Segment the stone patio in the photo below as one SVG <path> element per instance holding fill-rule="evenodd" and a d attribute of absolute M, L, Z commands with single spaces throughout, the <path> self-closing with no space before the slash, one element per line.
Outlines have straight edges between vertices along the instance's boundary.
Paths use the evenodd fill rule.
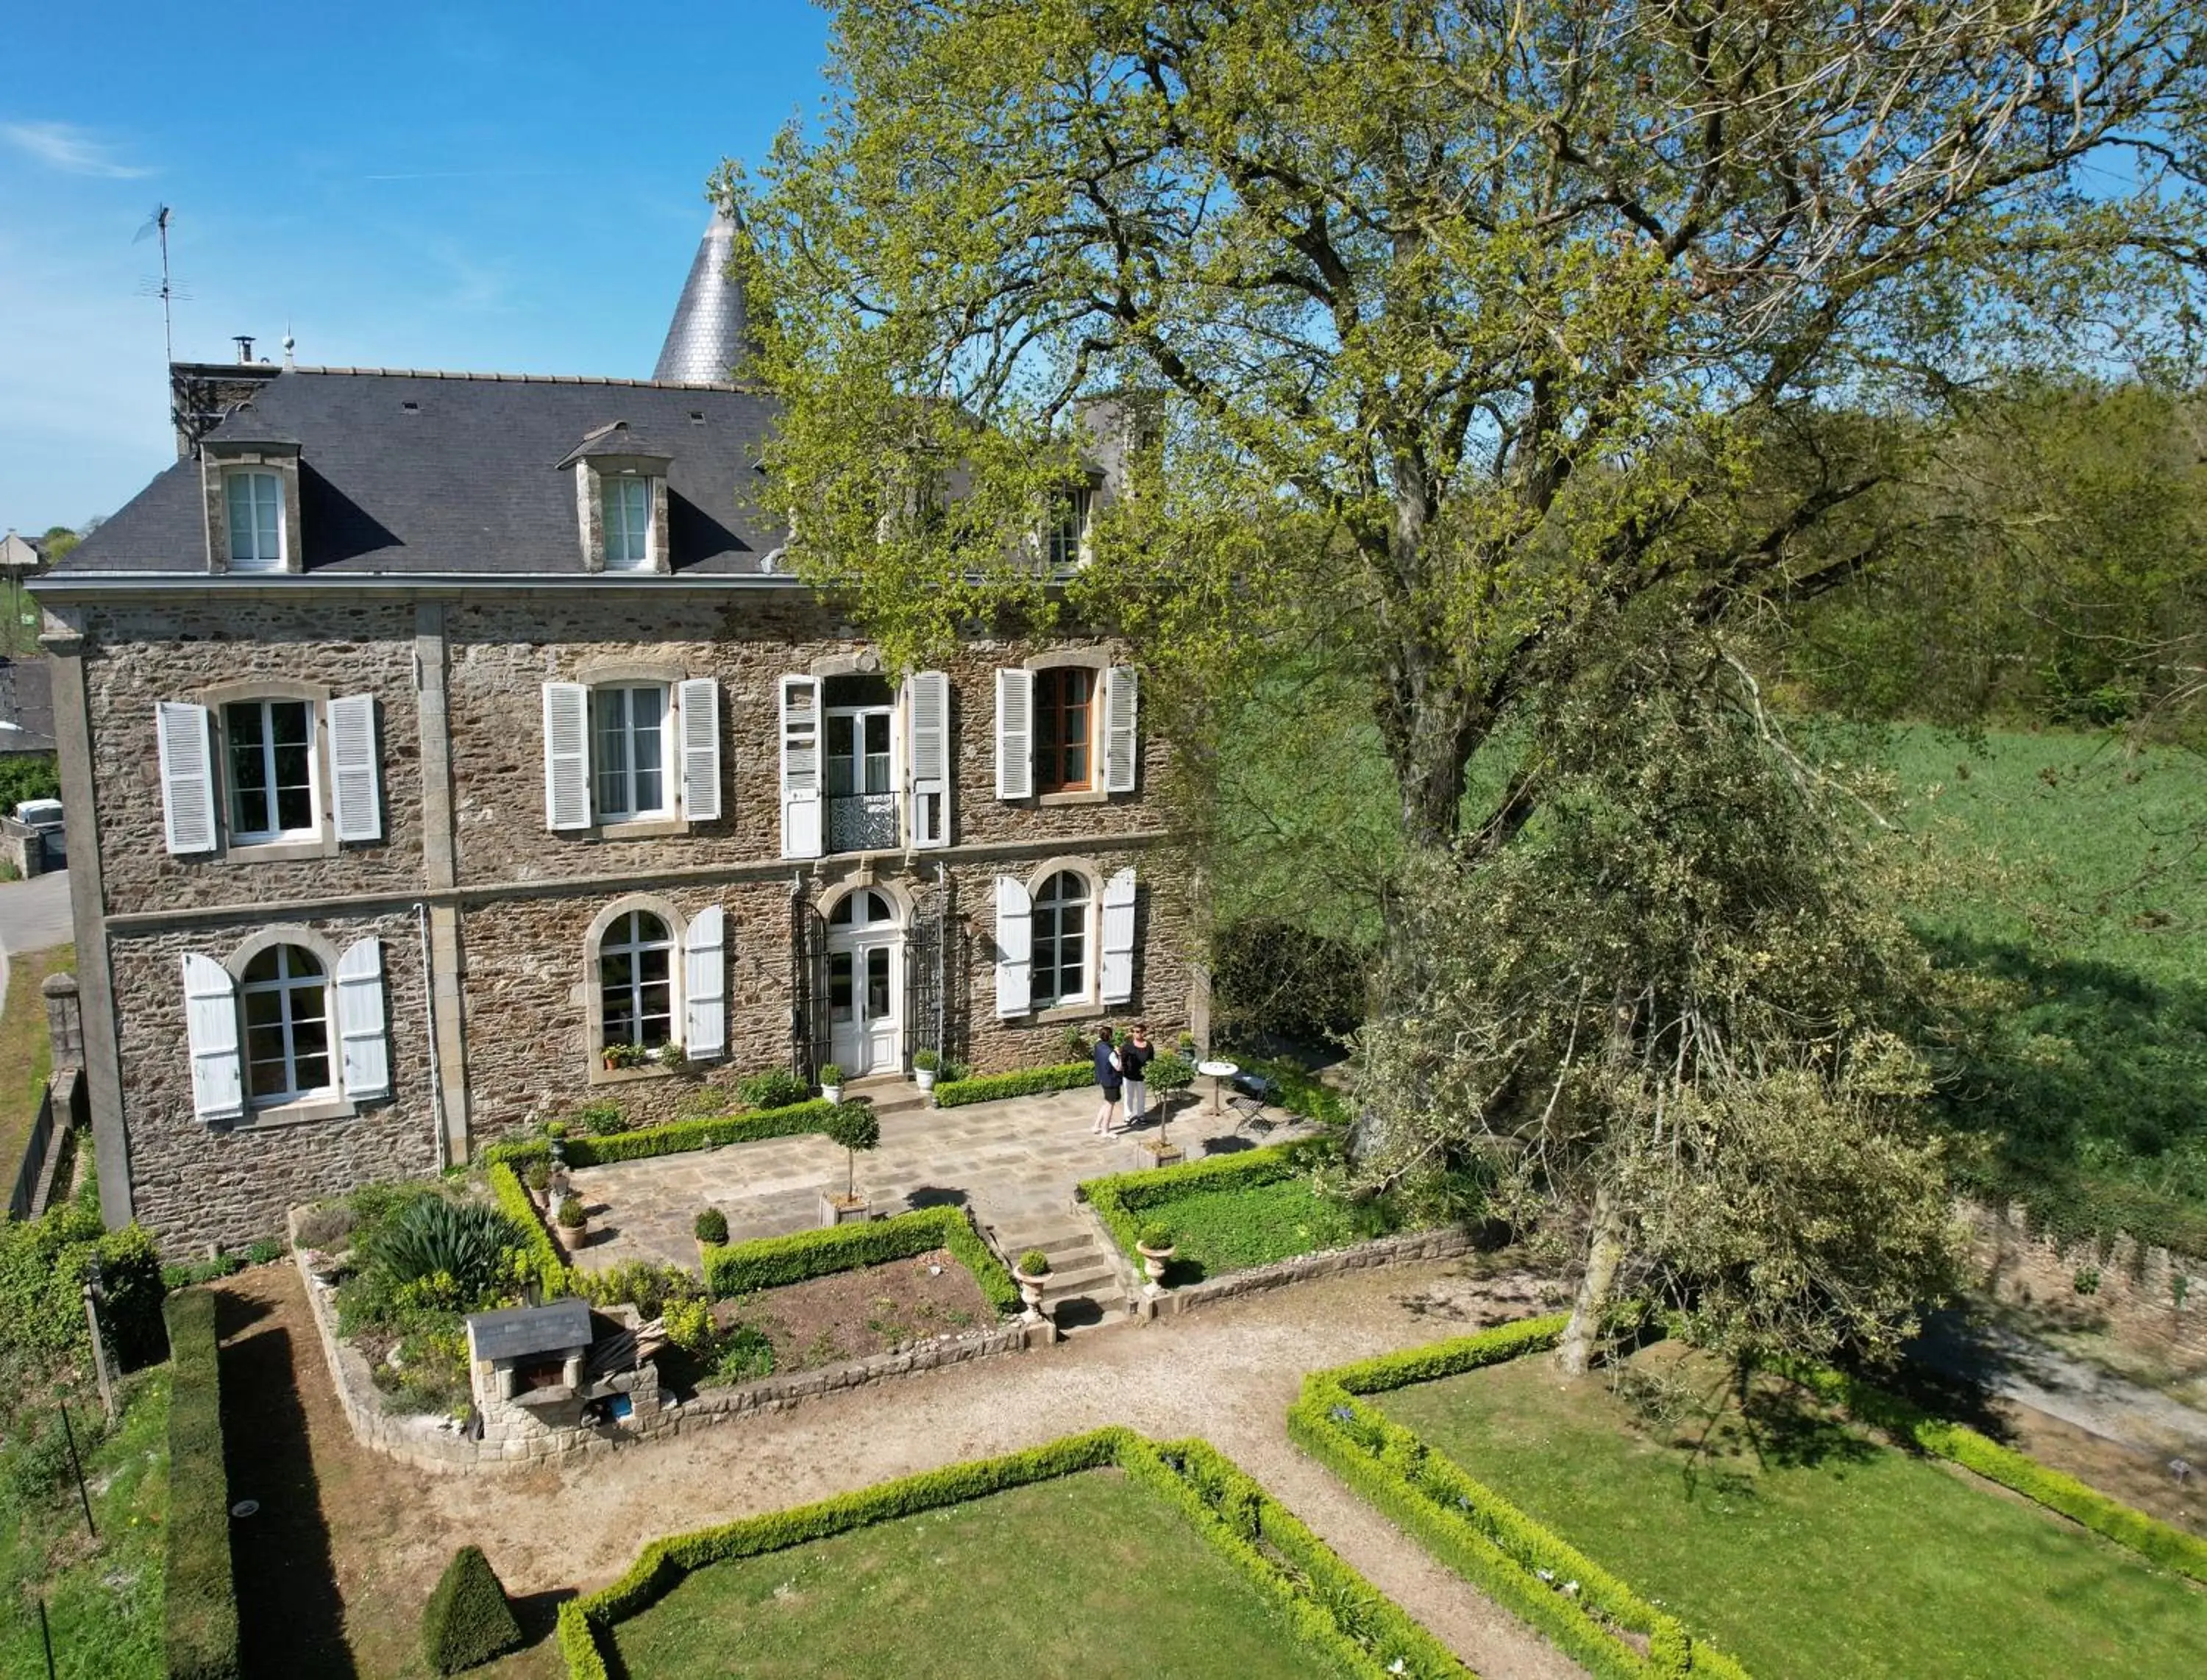
<path fill-rule="evenodd" d="M 877 1217 L 938 1205 L 966 1205 L 1008 1251 L 1040 1245 L 1073 1224 L 1073 1187 L 1085 1180 L 1149 1165 L 1133 1139 L 1156 1135 L 1156 1113 L 1139 1132 L 1099 1139 L 1090 1132 L 1098 1098 L 1093 1090 L 1075 1090 L 942 1109 L 883 1107 L 880 1147 L 857 1158 L 858 1184 Z M 590 1236 L 574 1259 L 594 1270 L 634 1259 L 697 1268 L 694 1216 L 709 1205 L 726 1214 L 733 1242 L 817 1226 L 819 1192 L 844 1187 L 846 1153 L 820 1134 L 809 1134 L 574 1170 L 572 1183 L 590 1212 Z M 1235 1130 L 1233 1113 L 1213 1116 L 1206 1091 L 1185 1096 L 1168 1122 L 1170 1139 L 1191 1160 L 1306 1135 L 1318 1128 L 1281 1110 L 1265 1111 L 1276 1127 L 1261 1137 Z"/>

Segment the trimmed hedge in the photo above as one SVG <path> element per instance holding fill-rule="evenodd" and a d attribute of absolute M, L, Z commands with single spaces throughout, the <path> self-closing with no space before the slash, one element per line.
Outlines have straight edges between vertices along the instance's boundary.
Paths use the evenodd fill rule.
<path fill-rule="evenodd" d="M 706 1246 L 703 1252 L 708 1294 L 715 1300 L 805 1281 L 810 1278 L 900 1259 L 944 1247 L 972 1274 L 984 1295 L 1001 1316 L 1020 1311 L 1022 1298 L 1008 1270 L 983 1241 L 968 1212 L 962 1208 L 938 1207 L 912 1211 L 889 1219 L 816 1229 L 727 1246 Z"/>
<path fill-rule="evenodd" d="M 1092 1061 L 1032 1068 L 939 1083 L 934 1088 L 935 1107 L 947 1109 L 982 1102 L 1080 1088 L 1094 1083 L 1094 1069 Z"/>
<path fill-rule="evenodd" d="M 523 1246 L 525 1268 L 543 1291 L 546 1300 L 555 1299 L 568 1292 L 568 1268 L 512 1165 L 503 1160 L 493 1160 L 485 1173 L 497 1205 L 521 1226 L 525 1235 Z"/>
<path fill-rule="evenodd" d="M 1140 1264 L 1137 1246 L 1142 1211 L 1195 1192 L 1265 1184 L 1298 1176 L 1301 1169 L 1289 1158 L 1293 1145 L 1282 1145 L 1203 1158 L 1169 1168 L 1152 1169 L 1086 1181 L 1076 1186 L 1075 1196 L 1089 1202 L 1129 1260 Z"/>
<path fill-rule="evenodd" d="M 174 1680 L 236 1680 L 240 1672 L 238 1620 L 230 1552 L 230 1522 L 222 1429 L 216 1298 L 205 1288 L 190 1288 L 170 1296 L 164 1307 L 171 1350 L 172 1378 L 168 1426 L 170 1503 L 164 1572 L 164 1640 L 168 1675 Z"/>
<path fill-rule="evenodd" d="M 788 1549 L 878 1523 L 1110 1465 L 1160 1492 L 1264 1593 L 1284 1607 L 1295 1631 L 1361 1678 L 1404 1674 L 1426 1680 L 1455 1680 L 1469 1673 L 1446 1649 L 1377 1592 L 1215 1450 L 1197 1440 L 1157 1446 L 1115 1425 L 1005 1456 L 954 1465 L 810 1504 L 652 1542 L 622 1577 L 600 1591 L 561 1605 L 557 1635 L 571 1680 L 610 1680 L 601 1634 L 664 1598 L 686 1575 L 713 1563 Z"/>
<path fill-rule="evenodd" d="M 672 1122 L 667 1125 L 598 1136 L 571 1136 L 559 1139 L 564 1158 L 571 1167 L 589 1167 L 820 1131 L 832 1105 L 821 1099 L 811 1099 L 789 1106 Z M 539 1138 L 493 1144 L 482 1152 L 486 1162 L 521 1167 L 549 1158 L 551 1139 Z"/>
<path fill-rule="evenodd" d="M 1603 1680 L 1695 1675 L 1748 1680 L 1737 1662 L 1691 1636 L 1679 1623 L 1418 1438 L 1357 1397 L 1495 1365 L 1554 1344 L 1569 1318 L 1556 1314 L 1309 1375 L 1289 1416 L 1289 1437 L 1426 1546 L 1436 1557 L 1552 1640 L 1560 1648 Z M 1621 1635 L 1627 1630 L 1647 1637 L 1647 1656 Z M 1560 1590 L 1570 1581 L 1578 1583 L 1575 1596 Z"/>
<path fill-rule="evenodd" d="M 444 1571 L 423 1611 L 422 1648 L 425 1659 L 433 1672 L 448 1677 L 480 1665 L 523 1644 L 523 1635 L 503 1587 L 487 1558 L 479 1547 L 470 1544 L 459 1549 Z"/>
<path fill-rule="evenodd" d="M 2207 1540 L 2152 1517 L 1961 1424 L 1935 1417 L 1899 1396 L 1853 1376 L 1827 1368 L 1792 1367 L 1786 1373 L 1858 1418 L 1934 1456 L 1944 1458 L 2076 1522 L 2157 1564 L 2207 1586 Z"/>

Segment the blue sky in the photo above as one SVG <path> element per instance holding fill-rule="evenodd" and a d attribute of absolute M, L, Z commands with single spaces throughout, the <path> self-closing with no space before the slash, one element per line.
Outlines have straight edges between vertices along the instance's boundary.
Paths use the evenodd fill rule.
<path fill-rule="evenodd" d="M 178 359 L 228 360 L 242 332 L 272 358 L 288 325 L 302 362 L 647 376 L 709 212 L 702 186 L 723 155 L 758 160 L 781 124 L 818 106 L 827 20 L 800 0 L 642 9 L 563 3 L 467 7 L 269 5 L 248 2 L 216 9 L 140 3 L 15 8 L 8 27 L 10 76 L 0 105 L 0 524 L 32 533 L 113 511 L 171 459 L 159 302 L 140 294 L 159 272 L 156 244 L 131 241 L 158 201 L 171 204 Z"/>

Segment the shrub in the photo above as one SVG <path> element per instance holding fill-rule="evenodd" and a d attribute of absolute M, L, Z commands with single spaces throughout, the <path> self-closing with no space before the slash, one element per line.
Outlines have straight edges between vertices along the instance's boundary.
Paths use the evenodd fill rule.
<path fill-rule="evenodd" d="M 685 1268 L 638 1260 L 625 1260 L 601 1269 L 576 1269 L 568 1274 L 563 1288 L 598 1306 L 633 1304 L 643 1319 L 663 1318 L 671 1307 L 703 1298 L 700 1281 Z"/>
<path fill-rule="evenodd" d="M 1162 1251 L 1173 1247 L 1173 1236 L 1169 1227 L 1161 1222 L 1151 1221 L 1142 1225 L 1138 1232 L 1137 1241 L 1139 1247 L 1155 1251 Z"/>
<path fill-rule="evenodd" d="M 694 1355 L 703 1356 L 710 1348 L 715 1337 L 715 1328 L 710 1306 L 701 1299 L 667 1302 L 659 1315 L 669 1342 Z"/>
<path fill-rule="evenodd" d="M 728 1225 L 726 1215 L 719 1209 L 708 1207 L 698 1213 L 693 1221 L 693 1235 L 699 1242 L 719 1245 L 726 1244 L 728 1239 Z"/>
<path fill-rule="evenodd" d="M 1018 1270 L 1022 1276 L 1035 1277 L 1047 1275 L 1050 1270 L 1050 1261 L 1044 1252 L 1038 1248 L 1030 1248 L 1020 1253 L 1018 1261 Z"/>
<path fill-rule="evenodd" d="M 524 1277 L 535 1282 L 546 1298 L 557 1297 L 567 1286 L 568 1267 L 553 1243 L 510 1164 L 493 1159 L 486 1169 L 486 1177 L 496 1202 L 522 1234 L 519 1269 Z"/>
<path fill-rule="evenodd" d="M 922 1049 L 916 1051 L 913 1056 L 913 1066 L 918 1072 L 939 1072 L 942 1065 L 942 1058 L 938 1051 L 931 1049 Z"/>
<path fill-rule="evenodd" d="M 818 1076 L 820 1085 L 823 1087 L 840 1087 L 844 1082 L 843 1069 L 837 1064 L 829 1061 L 820 1067 Z"/>
<path fill-rule="evenodd" d="M 158 1359 L 164 1342 L 160 1302 L 165 1292 L 158 1256 L 149 1235 L 135 1225 L 112 1233 L 105 1230 L 96 1205 L 73 1201 L 57 1205 L 35 1221 L 0 1221 L 0 1353 L 88 1361 L 91 1349 L 81 1288 L 93 1262 L 99 1262 L 106 1300 L 101 1314 L 116 1355 L 127 1366 Z"/>
<path fill-rule="evenodd" d="M 592 1137 L 615 1136 L 630 1129 L 630 1121 L 625 1112 L 618 1103 L 601 1100 L 587 1104 L 577 1111 L 572 1118 L 572 1125 Z"/>
<path fill-rule="evenodd" d="M 329 1251 L 336 1249 L 351 1233 L 355 1222 L 352 1210 L 341 1204 L 330 1204 L 313 1207 L 302 1213 L 296 1223 L 297 1241 L 302 1248 Z"/>
<path fill-rule="evenodd" d="M 460 1547 L 442 1575 L 423 1611 L 422 1652 L 431 1671 L 440 1675 L 454 1675 L 519 1647 L 523 1636 L 501 1584 L 484 1553 L 475 1545 Z"/>
<path fill-rule="evenodd" d="M 734 1083 L 735 1092 L 745 1108 L 751 1109 L 785 1109 L 806 1103 L 811 1094 L 809 1084 L 800 1076 L 788 1069 L 771 1069 L 741 1076 Z"/>
<path fill-rule="evenodd" d="M 1168 1053 L 1158 1055 L 1145 1071 L 1145 1083 L 1154 1090 L 1167 1091 L 1183 1090 L 1192 1085 L 1196 1075 L 1193 1061 L 1178 1055 Z"/>
<path fill-rule="evenodd" d="M 224 1466 L 215 1296 L 203 1289 L 190 1289 L 171 1296 L 164 1307 L 172 1360 L 169 1422 L 170 1508 L 165 1540 L 164 1635 L 168 1674 L 180 1680 L 236 1680 L 240 1671 L 237 1616 L 230 1557 L 229 1497 Z"/>
<path fill-rule="evenodd" d="M 282 1241 L 273 1237 L 265 1237 L 254 1241 L 248 1246 L 245 1254 L 246 1263 L 253 1264 L 268 1264 L 282 1258 L 285 1251 Z"/>
<path fill-rule="evenodd" d="M 1310 1044 L 1337 1043 L 1354 1031 L 1364 1018 L 1374 954 L 1364 948 L 1272 918 L 1252 918 L 1220 927 L 1213 940 L 1214 1030 L 1229 1041 L 1240 1043 L 1266 1033 Z"/>
<path fill-rule="evenodd" d="M 548 1162 L 539 1161 L 530 1164 L 523 1176 L 523 1182 L 533 1195 L 542 1197 L 548 1191 L 551 1175 Z"/>
<path fill-rule="evenodd" d="M 736 1324 L 723 1336 L 715 1360 L 715 1375 L 720 1380 L 731 1383 L 752 1380 L 772 1374 L 775 1366 L 772 1341 L 763 1332 L 750 1325 Z"/>
<path fill-rule="evenodd" d="M 523 1244 L 525 1235 L 514 1220 L 497 1207 L 434 1197 L 415 1201 L 377 1229 L 367 1241 L 365 1259 L 396 1283 L 411 1282 L 442 1275 L 452 1280 L 463 1297 L 471 1301 L 490 1291 L 506 1273 L 506 1252 Z"/>
<path fill-rule="evenodd" d="M 935 1087 L 936 1105 L 939 1109 L 975 1103 L 1082 1087 L 1093 1082 L 1093 1063 L 1086 1061 L 970 1078 L 943 1078 Z"/>
<path fill-rule="evenodd" d="M 571 1193 L 559 1203 L 556 1216 L 557 1222 L 563 1229 L 576 1230 L 582 1229 L 587 1223 L 587 1213 L 583 1204 L 579 1197 Z"/>
<path fill-rule="evenodd" d="M 881 1133 L 879 1118 L 869 1103 L 846 1103 L 834 1105 L 822 1128 L 834 1142 L 846 1149 L 849 1172 L 846 1193 L 855 1196 L 855 1153 L 871 1151 L 878 1145 Z"/>

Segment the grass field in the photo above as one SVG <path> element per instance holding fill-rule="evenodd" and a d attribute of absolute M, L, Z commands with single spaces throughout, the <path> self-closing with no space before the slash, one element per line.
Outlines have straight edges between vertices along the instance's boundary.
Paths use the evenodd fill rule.
<path fill-rule="evenodd" d="M 1229 1680 L 1332 1675 L 1332 1666 L 1296 1643 L 1283 1618 L 1167 1504 L 1113 1470 L 1095 1470 L 876 1525 L 799 1548 L 706 1567 L 616 1631 L 620 1656 L 633 1680 L 743 1672 L 746 1677 L 897 1677 L 901 1680 L 1026 1680 L 1034 1675 L 1080 1674 L 1086 1680 Z"/>
<path fill-rule="evenodd" d="M 1142 1221 L 1163 1223 L 1172 1234 L 1176 1250 L 1169 1280 L 1176 1285 L 1352 1243 L 1379 1233 L 1359 1225 L 1347 1203 L 1316 1193 L 1307 1179 L 1300 1177 L 1265 1184 L 1196 1192 L 1141 1211 Z"/>
<path fill-rule="evenodd" d="M 116 1432 L 93 1444 L 84 1432 L 98 1428 L 99 1412 L 72 1409 L 99 1539 L 87 1538 L 74 1480 L 61 1460 L 58 1482 L 27 1497 L 12 1486 L 0 1489 L 0 1674 L 28 1679 L 45 1674 L 34 1599 L 43 1597 L 51 1626 L 57 1680 L 158 1680 L 165 1671 L 162 1645 L 164 1535 L 168 1502 L 168 1375 L 164 1367 L 127 1380 L 125 1408 Z"/>
<path fill-rule="evenodd" d="M 2207 1594 L 2119 1547 L 1938 1464 L 1880 1446 L 1765 1389 L 1740 1410 L 1697 1402 L 1666 1425 L 1648 1425 L 1598 1379 L 1564 1388 L 1547 1360 L 1534 1357 L 1385 1395 L 1382 1408 L 1649 1598 L 1734 1655 L 1760 1680 L 1846 1680 L 1846 1677 L 1939 1677 L 1939 1680 L 2072 1680 L 2088 1674 L 2136 1680 L 2191 1680 L 2207 1647 Z M 1713 1366 L 1676 1366 L 1682 1350 L 1663 1345 L 1636 1356 L 1651 1373 L 1675 1370 L 1702 1393 L 1724 1391 Z"/>
<path fill-rule="evenodd" d="M 47 975 L 75 969 L 73 945 L 11 956 L 4 1003 L 0 1001 L 0 1179 L 11 1185 L 36 1115 L 39 1097 L 51 1071 L 51 1049 L 41 987 Z M 4 1188 L 0 1188 L 0 1209 L 4 1209 Z"/>

